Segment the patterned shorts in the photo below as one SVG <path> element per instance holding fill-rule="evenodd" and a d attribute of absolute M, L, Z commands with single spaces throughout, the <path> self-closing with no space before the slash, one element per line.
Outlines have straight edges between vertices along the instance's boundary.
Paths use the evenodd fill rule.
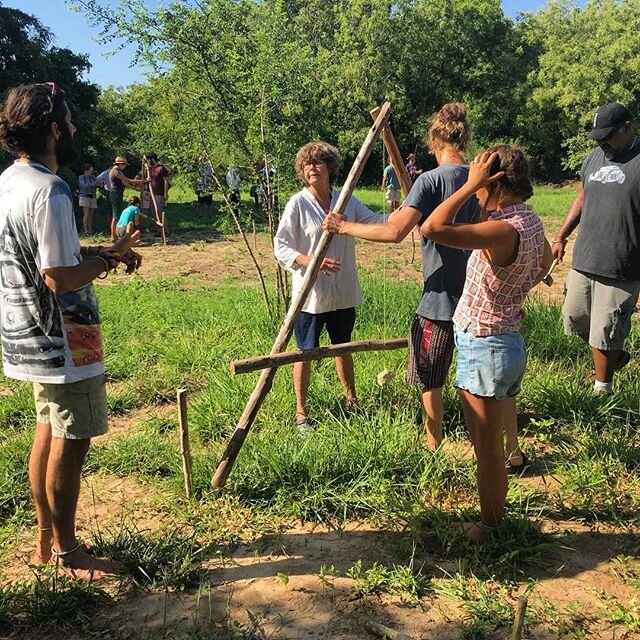
<path fill-rule="evenodd" d="M 421 386 L 424 391 L 443 387 L 452 361 L 454 346 L 454 330 L 452 321 L 431 320 L 416 314 L 412 323 L 409 341 L 409 356 L 406 379 L 409 384 Z"/>

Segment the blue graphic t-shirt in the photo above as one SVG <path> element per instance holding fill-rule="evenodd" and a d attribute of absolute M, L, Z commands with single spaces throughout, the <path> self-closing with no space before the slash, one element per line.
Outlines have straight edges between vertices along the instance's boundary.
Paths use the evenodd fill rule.
<path fill-rule="evenodd" d="M 572 268 L 585 273 L 623 280 L 640 280 L 640 142 L 637 138 L 630 149 L 609 160 L 598 146 L 582 165 L 581 176 L 584 189 L 584 199 L 577 238 L 573 254 Z"/>
<path fill-rule="evenodd" d="M 42 274 L 45 269 L 76 266 L 81 262 L 80 245 L 73 215 L 71 193 L 67 184 L 42 165 L 17 161 L 0 176 L 0 329 L 4 372 L 8 377 L 53 384 L 71 383 L 104 373 L 102 339 L 96 295 L 92 284 L 56 297 L 47 286 Z"/>

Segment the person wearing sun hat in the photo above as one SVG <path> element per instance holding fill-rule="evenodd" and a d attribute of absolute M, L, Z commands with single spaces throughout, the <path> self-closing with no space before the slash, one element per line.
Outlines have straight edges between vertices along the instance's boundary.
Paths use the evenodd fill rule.
<path fill-rule="evenodd" d="M 598 145 L 584 162 L 580 173 L 581 183 L 578 193 L 552 243 L 552 251 L 557 261 L 563 259 L 569 234 L 579 225 L 579 231 L 573 253 L 572 266 L 566 281 L 566 294 L 563 310 L 565 334 L 578 336 L 590 345 L 595 369 L 594 394 L 611 395 L 614 372 L 627 365 L 631 356 L 624 348 L 624 342 L 630 333 L 632 315 L 635 310 L 640 288 L 640 145 L 629 110 L 620 103 L 607 103 L 598 110 L 594 117 L 589 135 Z"/>
<path fill-rule="evenodd" d="M 124 208 L 124 187 L 128 186 L 136 189 L 148 182 L 148 180 L 136 179 L 130 179 L 122 172 L 127 168 L 128 164 L 126 157 L 120 155 L 115 158 L 109 173 L 109 180 L 111 184 L 111 188 L 109 194 L 111 205 L 111 219 L 109 222 L 109 227 L 112 241 L 116 240 L 116 223 L 120 216 Z"/>

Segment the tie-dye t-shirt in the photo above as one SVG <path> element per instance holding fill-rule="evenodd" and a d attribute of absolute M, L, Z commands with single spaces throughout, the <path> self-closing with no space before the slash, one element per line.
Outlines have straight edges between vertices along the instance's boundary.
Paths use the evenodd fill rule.
<path fill-rule="evenodd" d="M 57 296 L 46 286 L 42 272 L 48 268 L 77 266 L 82 260 L 79 240 L 74 219 L 71 192 L 67 184 L 41 164 L 16 162 L 0 175 L 0 325 L 4 374 L 11 378 L 55 384 L 71 383 L 104 373 L 102 338 L 95 290 L 91 284 L 74 291 Z"/>

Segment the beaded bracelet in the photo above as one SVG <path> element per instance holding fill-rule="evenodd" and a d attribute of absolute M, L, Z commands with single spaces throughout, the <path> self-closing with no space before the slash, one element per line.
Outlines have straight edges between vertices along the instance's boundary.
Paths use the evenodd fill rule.
<path fill-rule="evenodd" d="M 104 266 L 104 271 L 102 272 L 98 275 L 98 279 L 103 279 L 107 278 L 110 268 L 109 263 L 106 258 L 105 258 L 101 255 L 99 255 L 94 257 L 103 262 Z"/>

